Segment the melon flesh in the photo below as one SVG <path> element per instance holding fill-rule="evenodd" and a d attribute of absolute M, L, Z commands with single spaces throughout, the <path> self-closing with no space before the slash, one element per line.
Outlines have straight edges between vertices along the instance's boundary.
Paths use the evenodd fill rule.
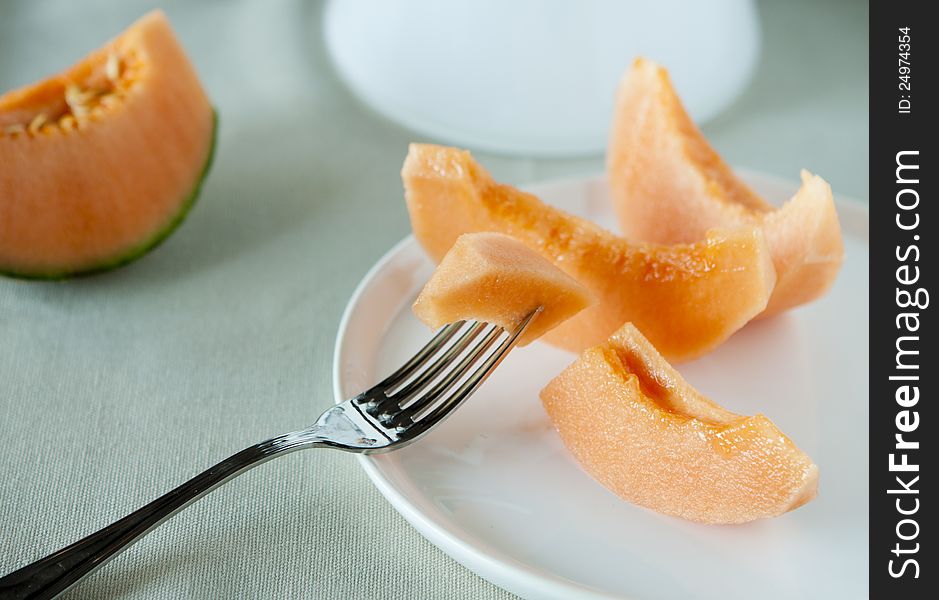
<path fill-rule="evenodd" d="M 508 236 L 496 233 L 473 233 L 460 236 L 441 261 L 413 305 L 413 312 L 433 329 L 462 320 L 476 320 L 498 325 L 510 333 L 532 312 L 540 307 L 542 311 L 534 318 L 518 341 L 519 345 L 526 345 L 557 325 L 593 303 L 590 293 L 576 281 L 520 242 Z"/>
<path fill-rule="evenodd" d="M 587 221 L 542 203 L 537 197 L 496 182 L 467 152 L 452 148 L 417 144 L 411 145 L 402 173 L 413 232 L 432 259 L 439 262 L 461 234 L 482 231 L 500 232 L 516 238 L 582 284 L 598 302 L 557 326 L 542 339 L 554 345 L 577 352 L 603 341 L 626 321 L 632 321 L 672 360 L 690 359 L 713 349 L 765 308 L 776 278 L 764 237 L 758 226 L 711 231 L 706 239 L 693 244 L 671 246 L 631 243 Z"/>
<path fill-rule="evenodd" d="M 624 500 L 665 514 L 703 523 L 721 524 L 740 523 L 783 514 L 808 502 L 817 494 L 818 467 L 764 415 L 741 416 L 724 409 L 696 391 L 676 372 L 632 324 L 627 323 L 607 341 L 586 351 L 541 391 L 542 403 L 568 449 L 587 473 Z"/>
<path fill-rule="evenodd" d="M 0 272 L 24 277 L 55 278 L 103 270 L 132 260 L 163 239 L 178 224 L 195 198 L 213 151 L 215 114 L 193 68 L 163 14 L 158 11 L 144 16 L 124 33 L 71 68 L 45 81 L 0 95 Z"/>
<path fill-rule="evenodd" d="M 685 110 L 664 68 L 642 58 L 636 60 L 619 87 L 607 158 L 607 166 L 612 196 L 623 232 L 628 238 L 657 243 L 688 243 L 703 239 L 711 228 L 746 225 L 762 227 L 771 251 L 777 276 L 776 287 L 762 316 L 771 315 L 818 298 L 830 288 L 840 268 L 844 252 L 840 227 L 830 187 L 822 178 L 802 171 L 802 187 L 791 200 L 779 208 L 772 206 L 743 183 L 710 145 Z"/>

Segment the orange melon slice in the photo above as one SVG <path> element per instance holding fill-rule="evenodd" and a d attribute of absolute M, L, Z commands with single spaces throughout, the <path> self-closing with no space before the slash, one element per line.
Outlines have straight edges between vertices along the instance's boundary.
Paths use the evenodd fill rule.
<path fill-rule="evenodd" d="M 690 243 L 704 238 L 708 229 L 752 224 L 763 227 L 777 274 L 776 288 L 762 316 L 771 315 L 818 298 L 830 288 L 840 268 L 844 252 L 842 237 L 830 187 L 818 176 L 802 171 L 802 187 L 790 201 L 777 210 L 741 181 L 710 145 L 685 110 L 664 68 L 641 58 L 636 60 L 619 87 L 608 152 L 607 163 L 611 192 L 623 232 L 628 238 L 657 243 Z"/>
<path fill-rule="evenodd" d="M 460 236 L 443 258 L 413 305 L 413 311 L 420 319 L 434 329 L 456 321 L 473 319 L 497 325 L 511 332 L 533 311 L 541 307 L 541 311 L 519 339 L 519 345 L 526 345 L 571 316 L 595 302 L 590 293 L 576 281 L 520 242 L 508 236 L 496 233 L 471 233 Z"/>
<path fill-rule="evenodd" d="M 576 352 L 603 341 L 626 321 L 632 321 L 672 360 L 690 359 L 713 349 L 765 308 L 776 278 L 767 246 L 758 226 L 710 232 L 706 240 L 694 244 L 670 246 L 631 243 L 587 221 L 542 203 L 537 197 L 498 183 L 465 151 L 430 145 L 411 145 L 402 173 L 413 233 L 431 257 L 439 262 L 462 233 L 488 231 L 503 233 L 516 238 L 582 284 L 597 298 L 597 303 L 565 321 L 544 336 L 546 342 Z"/>
<path fill-rule="evenodd" d="M 777 516 L 805 504 L 817 495 L 818 467 L 763 415 L 741 416 L 724 409 L 697 392 L 676 372 L 632 324 L 627 323 L 607 341 L 586 351 L 542 390 L 541 401 L 566 446 L 587 473 L 625 500 L 662 513 L 704 523 L 720 524 L 741 523 L 761 518 Z"/>
<path fill-rule="evenodd" d="M 180 223 L 195 200 L 211 160 L 216 124 L 214 112 L 192 66 L 162 12 L 153 12 L 140 19 L 121 35 L 68 70 L 44 81 L 0 95 L 0 273 L 29 278 L 60 278 L 106 270 L 135 259 L 162 241 Z"/>

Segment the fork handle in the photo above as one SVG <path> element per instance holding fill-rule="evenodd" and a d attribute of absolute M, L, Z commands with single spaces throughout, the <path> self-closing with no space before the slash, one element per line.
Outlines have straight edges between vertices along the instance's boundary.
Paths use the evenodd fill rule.
<path fill-rule="evenodd" d="M 322 445 L 319 441 L 310 437 L 309 432 L 303 431 L 286 434 L 249 447 L 214 465 L 166 494 L 98 531 L 37 561 L 0 578 L 0 597 L 4 600 L 46 599 L 55 597 L 100 567 L 161 523 L 227 481 L 251 468 L 279 455 L 304 448 Z"/>

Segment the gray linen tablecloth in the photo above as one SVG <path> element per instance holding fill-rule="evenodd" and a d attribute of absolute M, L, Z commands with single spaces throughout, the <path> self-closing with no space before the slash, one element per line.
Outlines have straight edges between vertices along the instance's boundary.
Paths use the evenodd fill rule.
<path fill-rule="evenodd" d="M 0 572 L 6 573 L 114 520 L 245 445 L 305 424 L 332 402 L 331 367 L 334 340 L 342 308 L 365 271 L 409 230 L 398 173 L 409 141 L 420 137 L 366 110 L 337 80 L 322 45 L 319 4 L 297 0 L 162 2 L 190 53 L 221 115 L 217 158 L 201 199 L 184 225 L 164 246 L 138 263 L 114 273 L 67 283 L 31 283 L 0 279 Z M 72 598 L 218 598 L 222 597 L 409 598 L 505 598 L 509 595 L 465 569 L 418 535 L 371 485 L 351 455 L 325 451 L 292 454 L 242 476 L 169 521 L 68 594 Z M 861 3 L 804 2 L 762 4 L 765 39 L 760 71 L 742 99 L 704 130 L 732 163 L 796 179 L 803 165 L 827 177 L 838 194 L 867 198 L 867 14 Z M 0 5 L 0 89 L 12 88 L 59 70 L 115 34 L 152 6 L 147 1 L 3 1 Z M 552 161 L 479 155 L 499 178 L 516 183 L 602 170 L 602 157 Z"/>

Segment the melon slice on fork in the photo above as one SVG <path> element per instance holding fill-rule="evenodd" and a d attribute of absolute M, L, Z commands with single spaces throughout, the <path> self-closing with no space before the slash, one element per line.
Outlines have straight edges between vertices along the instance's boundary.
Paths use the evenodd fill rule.
<path fill-rule="evenodd" d="M 540 307 L 541 311 L 526 329 L 518 344 L 526 345 L 568 318 L 594 303 L 593 297 L 582 285 L 520 242 L 504 234 L 479 232 L 461 235 L 444 257 L 414 303 L 413 310 L 420 319 L 433 328 L 461 320 L 476 320 L 495 324 L 511 332 L 533 311 Z"/>

